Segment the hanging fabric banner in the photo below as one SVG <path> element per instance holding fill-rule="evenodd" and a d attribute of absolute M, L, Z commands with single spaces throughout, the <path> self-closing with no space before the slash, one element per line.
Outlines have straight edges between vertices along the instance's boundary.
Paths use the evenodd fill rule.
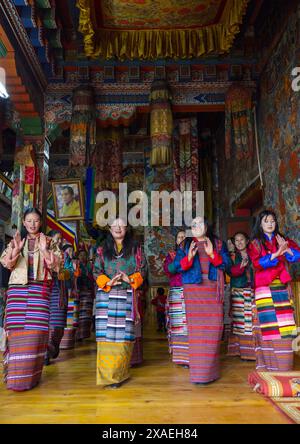
<path fill-rule="evenodd" d="M 94 187 L 95 193 L 105 190 L 112 191 L 118 197 L 119 184 L 122 182 L 123 174 L 122 164 L 123 156 L 123 128 L 119 127 L 110 127 L 108 128 L 98 128 L 97 135 L 97 144 L 90 164 L 95 165 L 95 172 Z M 101 204 L 95 202 L 94 213 L 94 225 L 97 225 L 96 216 Z"/>
<path fill-rule="evenodd" d="M 70 130 L 70 166 L 85 166 L 89 164 L 90 160 L 90 151 L 92 151 L 96 143 L 96 117 L 94 101 L 94 92 L 93 88 L 86 86 L 80 86 L 73 91 L 73 102 L 71 123 Z"/>
<path fill-rule="evenodd" d="M 13 190 L 12 207 L 11 224 L 20 230 L 22 225 L 22 220 L 24 212 L 30 207 L 36 206 L 36 198 L 39 179 L 38 168 L 35 157 L 33 145 L 26 145 L 21 147 L 16 148 L 16 151 L 14 163 L 14 169 Z"/>
<path fill-rule="evenodd" d="M 151 166 L 157 166 L 169 164 L 171 160 L 171 145 L 172 141 L 173 119 L 171 107 L 171 103 L 172 95 L 167 83 L 165 80 L 155 80 L 152 84 L 150 95 L 150 132 L 152 148 L 151 153 Z"/>
<path fill-rule="evenodd" d="M 86 191 L 86 202 L 85 217 L 85 221 L 88 223 L 93 221 L 94 208 L 95 200 L 95 190 L 94 186 L 95 182 L 95 169 L 92 167 L 88 167 L 86 171 L 86 181 L 85 185 Z"/>
<path fill-rule="evenodd" d="M 197 121 L 197 117 L 193 117 L 176 120 L 174 121 L 173 144 L 174 183 L 174 189 L 182 192 L 187 191 L 191 191 L 195 192 L 198 191 L 199 179 L 199 154 L 198 156 L 199 145 Z M 195 195 L 193 195 L 193 209 L 195 206 Z"/>
<path fill-rule="evenodd" d="M 254 129 L 253 114 L 252 110 L 253 106 L 252 97 L 252 92 L 250 89 L 239 84 L 234 84 L 227 91 L 225 103 L 225 156 L 227 160 L 229 160 L 233 152 L 238 160 L 245 158 L 253 157 L 254 147 Z"/>

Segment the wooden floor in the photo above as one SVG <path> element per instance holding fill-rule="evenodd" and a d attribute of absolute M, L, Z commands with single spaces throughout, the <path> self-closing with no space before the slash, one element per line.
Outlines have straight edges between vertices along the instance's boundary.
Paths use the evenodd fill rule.
<path fill-rule="evenodd" d="M 18 393 L 7 390 L 1 381 L 0 386 L 0 423 L 47 423 L 83 424 L 88 423 L 147 423 L 151 424 L 218 423 L 246 423 L 255 424 L 288 423 L 285 417 L 278 412 L 272 405 L 261 396 L 253 392 L 247 384 L 247 375 L 254 367 L 254 363 L 241 361 L 237 358 L 229 358 L 222 354 L 222 378 L 215 383 L 205 386 L 190 385 L 188 370 L 172 364 L 167 349 L 167 342 L 163 334 L 147 332 L 144 344 L 145 352 L 145 361 L 143 365 L 131 370 L 132 378 L 120 388 L 115 390 L 97 387 L 95 381 L 96 343 L 92 340 L 86 341 L 74 350 L 63 351 L 55 363 L 45 368 L 40 385 L 31 391 Z"/>

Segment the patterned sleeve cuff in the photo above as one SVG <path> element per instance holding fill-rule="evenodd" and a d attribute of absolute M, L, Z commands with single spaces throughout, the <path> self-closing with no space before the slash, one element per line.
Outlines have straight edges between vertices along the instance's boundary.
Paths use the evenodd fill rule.
<path fill-rule="evenodd" d="M 268 255 L 261 257 L 258 262 L 259 262 L 260 266 L 264 269 L 270 268 L 276 266 L 278 263 L 279 262 L 277 258 L 271 260 L 271 254 L 268 254 Z"/>
<path fill-rule="evenodd" d="M 96 282 L 99 288 L 101 288 L 103 291 L 108 292 L 111 290 L 111 287 L 106 284 L 110 281 L 110 278 L 103 274 L 97 277 Z"/>
<path fill-rule="evenodd" d="M 184 258 L 180 260 L 180 264 L 182 269 L 185 271 L 192 267 L 193 263 L 193 259 L 189 260 L 188 261 L 188 256 L 185 256 Z"/>
<path fill-rule="evenodd" d="M 140 272 L 135 272 L 137 273 L 134 273 L 129 276 L 130 280 L 130 284 L 133 289 L 135 290 L 141 286 L 143 282 L 143 280 L 142 276 Z"/>
<path fill-rule="evenodd" d="M 293 255 L 291 255 L 287 253 L 285 253 L 285 256 L 288 261 L 289 262 L 293 263 L 298 262 L 300 261 L 300 251 L 299 251 L 295 249 L 291 248 Z"/>
<path fill-rule="evenodd" d="M 223 260 L 222 256 L 215 251 L 213 251 L 214 256 L 213 260 L 210 256 L 209 259 L 210 263 L 211 262 L 213 266 L 217 267 L 221 265 L 223 261 Z"/>

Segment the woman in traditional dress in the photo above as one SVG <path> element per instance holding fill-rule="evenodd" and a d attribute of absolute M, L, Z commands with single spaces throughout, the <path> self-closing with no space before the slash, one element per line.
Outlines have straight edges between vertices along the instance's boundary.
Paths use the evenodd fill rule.
<path fill-rule="evenodd" d="M 52 275 L 53 281 L 50 299 L 50 314 L 49 333 L 48 350 L 45 359 L 45 365 L 50 365 L 50 359 L 55 359 L 59 356 L 60 344 L 64 333 L 64 329 L 66 325 L 67 309 L 67 291 L 65 283 L 69 276 L 69 272 L 63 270 L 63 253 L 61 249 L 62 240 L 62 236 L 60 232 L 56 230 L 51 230 L 48 234 L 53 240 L 61 252 L 61 267 L 58 273 L 53 272 Z"/>
<path fill-rule="evenodd" d="M 289 371 L 293 369 L 293 358 L 292 341 L 297 333 L 293 311 L 292 293 L 290 287 L 291 276 L 287 268 L 288 263 L 300 262 L 300 249 L 297 244 L 280 233 L 276 215 L 273 211 L 263 210 L 258 217 L 253 232 L 252 240 L 249 245 L 248 252 L 253 265 L 255 274 L 254 281 L 255 294 L 254 323 L 253 332 L 255 341 L 256 367 L 257 371 Z"/>
<path fill-rule="evenodd" d="M 89 338 L 91 333 L 93 312 L 94 288 L 94 281 L 91 263 L 88 260 L 88 252 L 84 249 L 79 249 L 78 254 L 80 275 L 77 279 L 77 285 L 79 293 L 79 319 L 78 328 L 76 334 L 76 340 L 80 340 L 84 339 Z"/>
<path fill-rule="evenodd" d="M 249 238 L 247 234 L 242 232 L 236 232 L 232 239 L 235 249 L 235 253 L 231 258 L 231 264 L 227 271 L 230 277 L 231 299 L 231 312 L 232 322 L 231 331 L 228 342 L 228 356 L 238 356 L 244 360 L 255 360 L 254 340 L 252 332 L 253 323 L 252 320 L 252 308 L 254 299 L 253 284 L 253 275 L 252 266 L 247 251 L 247 246 L 249 242 Z"/>
<path fill-rule="evenodd" d="M 176 364 L 186 366 L 188 366 L 189 361 L 188 350 L 188 341 L 186 319 L 185 307 L 183 291 L 182 278 L 181 273 L 177 273 L 174 265 L 174 261 L 177 250 L 183 242 L 185 238 L 185 231 L 179 231 L 176 236 L 175 246 L 175 250 L 170 251 L 167 256 L 164 263 L 164 271 L 168 278 L 170 287 L 167 302 L 167 325 L 168 329 L 169 345 L 172 355 L 172 361 Z"/>
<path fill-rule="evenodd" d="M 116 219 L 112 224 L 103 246 L 98 248 L 94 268 L 94 277 L 99 288 L 96 295 L 96 330 L 97 352 L 97 385 L 117 387 L 124 381 L 129 378 L 129 367 L 135 338 L 134 327 L 138 317 L 137 301 L 135 291 L 142 285 L 145 272 L 146 262 L 140 246 L 135 244 L 122 219 Z"/>
<path fill-rule="evenodd" d="M 40 212 L 34 208 L 30 208 L 25 212 L 23 221 L 24 229 L 24 238 L 18 231 L 0 258 L 3 266 L 11 270 L 11 274 L 7 294 L 7 302 L 5 318 L 5 329 L 7 333 L 7 346 L 4 356 L 5 381 L 8 389 L 19 391 L 28 390 L 37 385 L 41 377 L 45 355 L 48 346 L 49 324 L 49 313 L 51 286 L 52 277 L 50 272 L 59 270 L 61 255 L 59 249 L 52 240 L 40 232 L 42 217 Z"/>
<path fill-rule="evenodd" d="M 64 334 L 60 345 L 60 349 L 73 349 L 75 346 L 75 339 L 79 321 L 79 294 L 77 286 L 77 280 L 80 274 L 79 263 L 74 257 L 74 247 L 70 244 L 66 244 L 63 246 L 64 256 L 64 264 L 63 268 L 64 274 L 68 275 L 65 281 L 68 299 L 67 306 L 67 315 L 66 326 L 64 330 Z"/>
<path fill-rule="evenodd" d="M 183 290 L 185 302 L 189 345 L 189 365 L 191 382 L 200 384 L 211 382 L 219 378 L 219 361 L 220 345 L 223 329 L 224 270 L 230 263 L 226 244 L 212 235 L 209 229 L 207 220 L 202 217 L 196 217 L 192 222 L 191 226 L 192 238 L 186 238 L 184 247 L 177 249 L 174 265 L 176 271 L 182 273 Z"/>

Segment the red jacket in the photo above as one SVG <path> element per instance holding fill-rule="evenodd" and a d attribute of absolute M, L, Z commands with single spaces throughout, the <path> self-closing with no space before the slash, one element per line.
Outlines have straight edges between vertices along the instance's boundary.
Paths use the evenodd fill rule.
<path fill-rule="evenodd" d="M 167 298 L 168 297 L 164 294 L 165 295 L 158 295 L 153 299 L 151 301 L 152 304 L 156 306 L 156 311 L 164 313 L 165 311 L 165 306 Z"/>
<path fill-rule="evenodd" d="M 277 242 L 274 235 L 271 240 L 266 239 L 265 243 L 267 250 L 261 242 L 255 239 L 248 245 L 248 253 L 253 265 L 255 273 L 254 283 L 255 287 L 268 286 L 277 278 L 284 284 L 288 283 L 291 279 L 290 273 L 288 272 L 287 265 L 288 262 L 300 262 L 300 247 L 293 241 L 287 238 L 289 248 L 293 249 L 294 257 L 286 253 L 271 261 L 270 259 L 272 254 L 278 250 Z"/>

